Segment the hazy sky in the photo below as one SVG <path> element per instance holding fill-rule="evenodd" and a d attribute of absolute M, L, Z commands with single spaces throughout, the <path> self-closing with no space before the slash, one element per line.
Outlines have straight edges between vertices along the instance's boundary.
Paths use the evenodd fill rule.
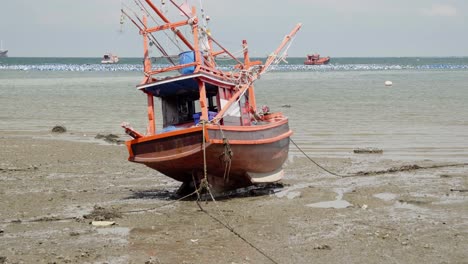
<path fill-rule="evenodd" d="M 306 53 L 316 52 L 334 57 L 391 56 L 468 56 L 468 0 L 273 0 L 203 0 L 204 9 L 211 18 L 211 30 L 215 38 L 225 46 L 234 49 L 240 49 L 241 40 L 247 38 L 252 56 L 263 56 L 273 51 L 287 33 L 300 21 L 303 25 L 289 51 L 289 56 L 303 57 Z M 141 39 L 136 29 L 127 21 L 120 33 L 120 0 L 3 0 L 0 5 L 0 39 L 11 57 L 42 57 L 100 57 L 109 50 L 123 57 L 141 57 Z M 159 4 L 161 0 L 154 0 L 154 4 Z"/>

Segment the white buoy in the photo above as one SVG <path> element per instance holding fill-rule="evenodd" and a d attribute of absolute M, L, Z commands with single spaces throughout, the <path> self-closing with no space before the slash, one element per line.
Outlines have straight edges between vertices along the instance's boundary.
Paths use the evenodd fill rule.
<path fill-rule="evenodd" d="M 391 86 L 394 84 L 390 81 L 385 81 L 385 86 Z"/>

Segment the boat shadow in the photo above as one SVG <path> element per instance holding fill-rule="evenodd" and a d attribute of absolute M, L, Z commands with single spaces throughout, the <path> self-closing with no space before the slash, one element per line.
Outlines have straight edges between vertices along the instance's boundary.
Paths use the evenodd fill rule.
<path fill-rule="evenodd" d="M 205 191 L 199 194 L 199 197 L 195 192 L 191 195 L 187 194 L 180 194 L 177 189 L 172 190 L 164 189 L 135 190 L 131 190 L 132 194 L 124 199 L 145 199 L 164 200 L 168 201 L 172 200 L 195 201 L 198 199 L 205 201 L 209 201 L 213 198 L 216 200 L 225 200 L 237 198 L 245 198 L 250 197 L 265 196 L 273 194 L 278 192 L 282 190 L 286 185 L 280 182 L 275 183 L 261 184 L 233 190 L 229 191 L 221 192 L 211 192 L 211 195 L 209 192 Z"/>
<path fill-rule="evenodd" d="M 124 199 L 146 199 L 165 200 L 174 200 L 178 199 L 177 195 L 177 190 L 157 189 L 150 189 L 148 190 L 131 190 L 132 194 Z"/>

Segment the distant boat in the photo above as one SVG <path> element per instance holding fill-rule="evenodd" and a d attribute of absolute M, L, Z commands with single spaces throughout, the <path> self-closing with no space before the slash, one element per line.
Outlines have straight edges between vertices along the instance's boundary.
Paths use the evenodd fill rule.
<path fill-rule="evenodd" d="M 8 57 L 8 50 L 4 50 L 3 47 L 3 41 L 1 41 L 0 48 L 0 58 L 3 57 Z"/>
<path fill-rule="evenodd" d="M 330 57 L 325 57 L 321 58 L 319 54 L 314 54 L 312 55 L 307 55 L 307 57 L 305 61 L 304 62 L 305 65 L 321 65 L 328 64 L 330 60 Z"/>
<path fill-rule="evenodd" d="M 114 64 L 119 62 L 119 60 L 118 56 L 114 55 L 110 53 L 105 53 L 101 61 L 101 64 Z"/>

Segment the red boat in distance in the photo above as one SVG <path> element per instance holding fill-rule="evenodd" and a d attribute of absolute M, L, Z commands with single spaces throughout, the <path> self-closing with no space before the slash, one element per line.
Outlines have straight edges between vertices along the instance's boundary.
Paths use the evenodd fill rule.
<path fill-rule="evenodd" d="M 307 57 L 305 61 L 304 62 L 305 65 L 321 65 L 328 64 L 330 60 L 330 57 L 325 57 L 321 58 L 319 54 L 314 54 L 312 55 L 307 55 Z"/>

